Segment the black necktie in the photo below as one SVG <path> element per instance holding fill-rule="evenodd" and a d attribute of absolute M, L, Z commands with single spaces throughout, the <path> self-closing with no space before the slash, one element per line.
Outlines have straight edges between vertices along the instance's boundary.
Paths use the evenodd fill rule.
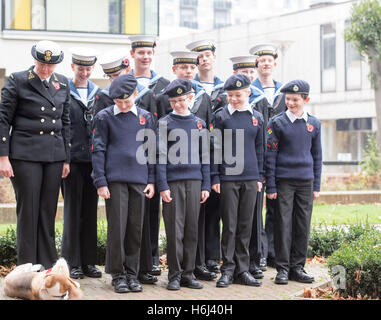
<path fill-rule="evenodd" d="M 49 88 L 49 84 L 46 79 L 42 81 L 44 86 L 46 86 L 44 87 L 48 89 Z"/>

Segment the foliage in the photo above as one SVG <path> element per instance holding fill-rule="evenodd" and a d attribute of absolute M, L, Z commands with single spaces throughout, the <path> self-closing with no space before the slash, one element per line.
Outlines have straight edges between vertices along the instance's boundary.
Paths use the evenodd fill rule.
<path fill-rule="evenodd" d="M 333 277 L 335 276 L 335 266 L 342 266 L 345 270 L 345 287 L 337 289 L 341 296 L 346 297 L 366 296 L 374 298 L 380 298 L 381 288 L 381 232 L 375 229 L 368 231 L 360 236 L 355 240 L 351 242 L 344 242 L 341 247 L 330 256 L 327 261 L 329 270 L 329 274 Z"/>
<path fill-rule="evenodd" d="M 360 163 L 360 165 L 366 176 L 371 177 L 375 177 L 376 179 L 380 177 L 381 167 L 381 156 L 380 152 L 378 148 L 376 136 L 375 134 L 369 134 L 368 137 L 368 141 L 366 149 L 363 152 L 363 159 Z"/>
<path fill-rule="evenodd" d="M 364 0 L 353 4 L 351 15 L 351 24 L 345 29 L 344 36 L 346 41 L 351 42 L 354 46 L 362 55 L 366 55 L 371 62 L 373 58 L 381 62 L 381 5 L 379 0 Z"/>
<path fill-rule="evenodd" d="M 17 263 L 17 239 L 16 230 L 13 228 L 8 228 L 4 236 L 0 236 L 0 265 L 5 266 L 10 266 Z"/>

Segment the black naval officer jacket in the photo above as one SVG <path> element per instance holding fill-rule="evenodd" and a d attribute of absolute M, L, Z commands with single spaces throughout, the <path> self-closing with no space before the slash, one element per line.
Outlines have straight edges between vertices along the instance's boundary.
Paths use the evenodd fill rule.
<path fill-rule="evenodd" d="M 70 91 L 67 78 L 54 72 L 50 78 L 49 88 L 45 88 L 41 80 L 33 70 L 34 66 L 27 70 L 11 74 L 1 91 L 2 100 L 0 104 L 0 156 L 7 156 L 11 159 L 39 162 L 70 162 Z"/>

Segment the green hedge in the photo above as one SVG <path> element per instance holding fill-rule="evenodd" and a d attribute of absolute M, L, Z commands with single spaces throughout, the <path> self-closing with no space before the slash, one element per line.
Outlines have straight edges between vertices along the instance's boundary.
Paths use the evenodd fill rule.
<path fill-rule="evenodd" d="M 340 295 L 346 298 L 349 296 L 356 297 L 359 295 L 362 297 L 367 296 L 373 298 L 380 298 L 381 288 L 381 231 L 374 230 L 370 230 L 351 242 L 343 243 L 339 249 L 332 253 L 327 261 L 330 275 L 333 279 L 339 276 L 337 266 L 342 267 L 346 274 L 341 275 L 343 278 L 336 289 L 340 292 Z"/>

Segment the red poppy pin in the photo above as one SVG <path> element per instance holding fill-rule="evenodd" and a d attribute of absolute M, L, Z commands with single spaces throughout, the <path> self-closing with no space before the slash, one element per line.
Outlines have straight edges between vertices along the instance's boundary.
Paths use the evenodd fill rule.
<path fill-rule="evenodd" d="M 53 82 L 53 85 L 57 91 L 58 90 L 60 89 L 60 84 L 57 82 Z"/>
<path fill-rule="evenodd" d="M 209 130 L 212 131 L 213 129 L 213 124 L 210 124 L 209 126 Z"/>
<path fill-rule="evenodd" d="M 312 132 L 314 129 L 313 125 L 307 123 L 307 126 L 306 124 L 308 132 Z"/>
<path fill-rule="evenodd" d="M 201 130 L 202 129 L 202 125 L 201 121 L 198 121 L 197 124 L 198 129 Z"/>
<path fill-rule="evenodd" d="M 142 116 L 139 116 L 139 121 L 140 125 L 145 125 L 146 123 L 146 118 Z"/>
<path fill-rule="evenodd" d="M 252 120 L 253 126 L 257 126 L 258 125 L 258 121 L 253 115 Z"/>

